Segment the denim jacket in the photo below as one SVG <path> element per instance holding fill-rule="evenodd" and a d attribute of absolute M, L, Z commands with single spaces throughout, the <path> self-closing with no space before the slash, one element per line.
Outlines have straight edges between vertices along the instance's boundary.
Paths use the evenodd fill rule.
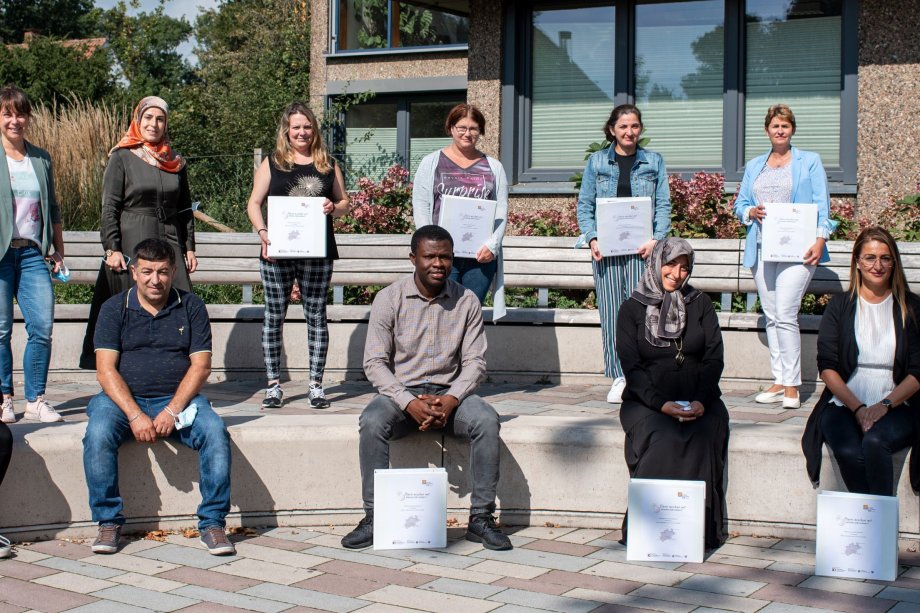
<path fill-rule="evenodd" d="M 613 144 L 609 149 L 601 150 L 591 155 L 586 164 L 578 197 L 576 212 L 579 227 L 583 234 L 578 240 L 576 247 L 584 246 L 597 237 L 596 214 L 596 198 L 616 197 L 619 174 L 619 167 L 616 161 Z M 630 174 L 630 182 L 633 197 L 651 197 L 654 206 L 653 239 L 660 240 L 666 237 L 670 229 L 670 218 L 671 206 L 668 179 L 663 159 L 659 154 L 639 147 L 637 151 L 635 162 Z"/>
<path fill-rule="evenodd" d="M 793 203 L 813 204 L 818 207 L 816 238 L 828 239 L 839 224 L 830 218 L 830 205 L 826 174 L 820 156 L 816 153 L 791 147 L 792 192 L 791 199 Z M 734 213 L 747 228 L 743 265 L 751 269 L 757 261 L 757 245 L 761 222 L 750 219 L 750 209 L 757 205 L 753 191 L 753 183 L 766 165 L 770 151 L 747 162 L 734 205 Z M 820 262 L 824 263 L 830 260 L 826 244 Z"/>

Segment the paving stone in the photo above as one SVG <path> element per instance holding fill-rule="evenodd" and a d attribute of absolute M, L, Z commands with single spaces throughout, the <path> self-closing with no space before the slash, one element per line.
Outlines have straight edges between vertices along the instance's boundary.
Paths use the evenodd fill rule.
<path fill-rule="evenodd" d="M 424 589 L 442 593 L 473 598 L 484 599 L 505 589 L 505 586 L 498 585 L 500 582 L 488 585 L 479 583 L 447 578 L 439 578 L 432 582 L 419 587 L 419 589 Z"/>
<path fill-rule="evenodd" d="M 556 538 L 557 541 L 579 544 L 587 544 L 590 542 L 603 536 L 608 531 L 597 529 L 578 529 Z"/>
<path fill-rule="evenodd" d="M 483 550 L 472 555 L 473 558 L 479 558 L 545 568 L 577 572 L 597 564 L 596 560 L 567 555 L 522 549 L 518 548 L 510 551 L 501 551 Z"/>
<path fill-rule="evenodd" d="M 92 554 L 90 547 L 84 544 L 79 544 L 68 541 L 60 540 L 49 540 L 51 541 L 35 542 L 24 548 L 56 557 L 74 560 L 78 560 Z"/>
<path fill-rule="evenodd" d="M 798 585 L 808 578 L 811 574 L 794 573 L 741 566 L 709 562 L 700 563 L 688 563 L 681 566 L 678 570 L 697 574 L 697 576 L 712 576 L 758 583 L 760 588 L 767 583 L 775 583 L 793 586 Z M 680 587 L 686 587 L 683 583 Z"/>
<path fill-rule="evenodd" d="M 783 603 L 772 603 L 757 613 L 828 613 L 832 609 L 816 608 Z"/>
<path fill-rule="evenodd" d="M 401 569 L 412 565 L 412 562 L 400 559 L 376 555 L 373 553 L 368 553 L 342 549 L 339 550 L 328 547 L 319 546 L 309 550 L 314 554 L 331 559 L 352 562 L 360 564 L 378 566 L 391 569 Z M 369 552 L 373 550 L 365 550 Z"/>
<path fill-rule="evenodd" d="M 290 609 L 290 604 L 273 601 L 251 596 L 217 590 L 195 585 L 189 585 L 177 589 L 172 593 L 178 595 L 209 603 L 216 603 L 222 605 L 266 613 L 274 613 Z"/>
<path fill-rule="evenodd" d="M 264 583 L 241 591 L 241 594 L 287 603 L 314 607 L 339 613 L 346 613 L 358 609 L 367 605 L 367 600 L 362 600 L 299 588 Z"/>
<path fill-rule="evenodd" d="M 789 562 L 775 562 L 765 567 L 765 569 L 807 575 L 813 575 L 815 570 L 815 564 L 801 564 Z"/>
<path fill-rule="evenodd" d="M 407 611 L 421 611 L 418 609 L 409 609 L 405 607 L 398 607 L 382 603 L 372 603 L 368 606 L 360 609 L 360 613 L 404 613 Z M 295 609 L 291 609 L 288 613 L 294 613 Z"/>
<path fill-rule="evenodd" d="M 580 588 L 626 594 L 642 586 L 639 582 L 592 575 L 585 572 L 576 573 L 555 570 L 539 577 L 539 581 L 569 588 Z"/>
<path fill-rule="evenodd" d="M 309 548 L 311 545 L 298 541 L 262 535 L 254 538 L 250 538 L 239 541 L 238 546 L 241 542 L 247 545 L 253 545 L 299 552 Z"/>
<path fill-rule="evenodd" d="M 741 597 L 746 597 L 765 586 L 766 582 L 749 581 L 749 580 L 729 578 L 722 576 L 711 576 L 702 574 L 698 574 L 680 583 L 677 587 L 683 589 Z"/>
<path fill-rule="evenodd" d="M 791 539 L 783 539 L 770 548 L 789 551 L 796 551 L 804 553 L 815 554 L 815 541 L 810 541 Z"/>
<path fill-rule="evenodd" d="M 46 558 L 51 557 L 47 554 L 43 553 L 26 548 L 14 545 L 12 553 L 12 558 L 13 560 L 25 563 L 33 563 Z"/>
<path fill-rule="evenodd" d="M 501 606 L 498 602 L 491 602 L 450 594 L 446 594 L 414 588 L 390 585 L 366 594 L 363 598 L 372 601 L 400 607 L 409 607 L 425 611 L 451 613 L 462 611 L 466 613 L 485 613 Z"/>
<path fill-rule="evenodd" d="M 124 571 L 125 572 L 135 572 L 152 575 L 157 574 L 177 567 L 180 565 L 158 560 L 117 553 L 109 555 L 93 555 L 79 561 L 86 563 Z"/>
<path fill-rule="evenodd" d="M 306 542 L 313 538 L 320 536 L 325 533 L 315 531 L 307 528 L 296 528 L 278 527 L 265 531 L 261 536 L 282 540 L 289 540 L 299 542 Z"/>
<path fill-rule="evenodd" d="M 682 571 L 668 570 L 609 561 L 604 561 L 584 571 L 588 574 L 596 575 L 632 581 L 668 586 L 673 586 L 689 578 L 690 574 Z"/>
<path fill-rule="evenodd" d="M 29 609 L 6 603 L 0 602 L 0 613 L 22 613 L 28 611 Z"/>
<path fill-rule="evenodd" d="M 0 560 L 0 576 L 3 576 L 26 581 L 54 574 L 56 571 L 42 566 L 34 565 L 10 559 Z"/>
<path fill-rule="evenodd" d="M 895 600 L 888 600 L 883 591 L 876 597 L 872 598 L 847 594 L 839 594 L 813 589 L 770 584 L 759 590 L 752 595 L 753 598 L 790 604 L 843 611 L 854 611 L 859 613 L 880 612 L 886 611 L 896 604 Z"/>
<path fill-rule="evenodd" d="M 409 587 L 416 587 L 432 581 L 438 578 L 438 574 L 428 574 L 421 572 L 408 572 L 346 561 L 335 560 L 318 566 L 315 570 L 336 575 L 370 580 L 385 584 L 394 584 Z"/>
<path fill-rule="evenodd" d="M 589 554 L 585 557 L 595 560 L 601 560 L 625 563 L 659 569 L 666 570 L 675 570 L 684 564 L 680 562 L 652 562 L 637 560 L 627 560 L 627 552 L 625 548 L 604 548 Z"/>
<path fill-rule="evenodd" d="M 181 567 L 159 573 L 156 577 L 192 585 L 230 592 L 238 591 L 259 584 L 260 581 L 193 567 Z"/>
<path fill-rule="evenodd" d="M 56 613 L 95 602 L 96 598 L 59 589 L 3 576 L 0 580 L 0 593 L 5 601 L 10 604 L 30 608 L 40 604 L 43 613 Z M 4 566 L 9 560 L 3 562 Z"/>
<path fill-rule="evenodd" d="M 186 547 L 169 543 L 156 548 L 140 552 L 134 556 L 171 563 L 178 566 L 190 566 L 206 569 L 226 563 L 228 559 L 224 556 L 213 556 L 202 546 L 198 548 Z"/>
<path fill-rule="evenodd" d="M 236 607 L 210 602 L 202 602 L 195 605 L 182 609 L 180 613 L 239 613 L 244 610 Z M 288 611 L 291 609 L 285 609 Z"/>
<path fill-rule="evenodd" d="M 496 560 L 487 560 L 468 568 L 467 570 L 524 579 L 532 579 L 548 572 L 548 569 Z"/>
<path fill-rule="evenodd" d="M 292 584 L 296 587 L 349 597 L 357 597 L 385 586 L 384 583 L 361 578 L 349 577 L 327 573 L 323 573 L 311 578 Z"/>
<path fill-rule="evenodd" d="M 404 569 L 405 572 L 410 572 L 419 573 L 479 583 L 488 584 L 495 582 L 501 579 L 503 575 L 474 571 L 467 569 L 455 569 L 424 564 L 418 564 Z"/>
<path fill-rule="evenodd" d="M 511 577 L 504 577 L 491 585 L 521 590 L 556 595 L 560 595 L 570 590 L 570 587 L 542 581 L 542 577 L 535 580 L 518 579 Z"/>
<path fill-rule="evenodd" d="M 317 571 L 304 569 L 248 558 L 240 558 L 212 569 L 214 571 L 261 581 L 287 585 L 308 579 L 321 573 Z"/>
<path fill-rule="evenodd" d="M 551 527 L 541 526 L 532 526 L 513 532 L 517 536 L 530 537 L 536 539 L 547 539 L 551 540 L 577 530 L 574 528 Z"/>
<path fill-rule="evenodd" d="M 586 556 L 600 549 L 597 547 L 552 540 L 539 539 L 523 546 L 525 549 L 529 549 L 553 553 L 576 556 Z"/>
<path fill-rule="evenodd" d="M 889 613 L 917 613 L 917 607 L 915 603 L 900 602 L 887 612 Z"/>
<path fill-rule="evenodd" d="M 49 557 L 35 563 L 36 565 L 43 566 L 48 568 L 82 575 L 99 579 L 106 579 L 123 574 L 123 570 L 109 568 L 65 558 Z"/>
<path fill-rule="evenodd" d="M 180 582 L 156 576 L 150 576 L 137 573 L 126 573 L 112 578 L 111 581 L 122 584 L 159 592 L 167 592 L 187 585 L 183 582 Z"/>
<path fill-rule="evenodd" d="M 708 563 L 710 562 L 752 568 L 766 568 L 775 563 L 770 560 L 754 559 L 724 554 L 717 551 L 704 560 Z M 810 570 L 808 574 L 812 574 Z"/>
<path fill-rule="evenodd" d="M 113 582 L 104 580 L 66 572 L 61 572 L 35 579 L 31 581 L 38 584 L 83 594 L 87 594 L 115 585 Z"/>
<path fill-rule="evenodd" d="M 494 609 L 491 613 L 545 613 L 546 609 L 537 609 L 518 605 L 506 604 Z"/>
<path fill-rule="evenodd" d="M 514 589 L 507 589 L 489 598 L 489 600 L 511 604 L 527 606 L 550 611 L 555 611 L 563 613 L 573 613 L 588 612 L 597 608 L 602 603 L 599 601 L 537 593 Z"/>
<path fill-rule="evenodd" d="M 163 545 L 163 542 L 145 539 L 139 539 L 127 542 L 119 549 L 119 553 L 129 554 L 133 554 L 155 548 Z"/>
<path fill-rule="evenodd" d="M 68 610 L 68 613 L 154 613 L 152 609 L 134 606 L 118 602 L 103 600 Z"/>
<path fill-rule="evenodd" d="M 457 569 L 463 569 L 478 563 L 477 559 L 465 556 L 433 550 L 419 549 L 409 549 L 405 550 L 387 550 L 375 551 L 375 555 L 409 561 L 418 564 L 428 564 L 436 566 L 444 566 Z"/>
<path fill-rule="evenodd" d="M 677 602 L 697 606 L 712 606 L 724 609 L 749 613 L 753 613 L 767 605 L 769 601 L 728 595 L 722 592 L 716 593 L 654 585 L 645 585 L 629 595 L 645 597 L 652 599 Z"/>
<path fill-rule="evenodd" d="M 878 598 L 886 598 L 894 600 L 920 604 L 920 590 L 909 589 L 894 587 L 886 587 L 877 594 Z"/>
<path fill-rule="evenodd" d="M 729 544 L 743 545 L 759 547 L 771 547 L 780 541 L 782 539 L 765 537 L 745 536 L 739 536 L 731 538 L 728 542 Z"/>
<path fill-rule="evenodd" d="M 667 613 L 686 613 L 696 608 L 695 605 L 650 599 L 631 594 L 626 595 L 592 590 L 581 588 L 577 588 L 566 593 L 569 598 L 578 598 L 599 603 L 604 603 L 616 607 L 628 607 L 632 610 L 641 611 L 661 611 Z"/>
<path fill-rule="evenodd" d="M 237 546 L 237 552 L 239 556 L 269 562 L 276 563 L 296 568 L 305 569 L 312 568 L 320 564 L 330 561 L 330 558 L 312 554 L 318 548 L 311 548 L 309 554 L 290 551 L 246 543 L 242 543 Z"/>
<path fill-rule="evenodd" d="M 163 593 L 125 585 L 120 585 L 103 589 L 92 594 L 99 598 L 142 607 L 164 612 L 175 611 L 196 604 L 199 600 L 171 594 Z"/>
<path fill-rule="evenodd" d="M 730 544 L 726 544 L 719 549 L 719 553 L 743 557 L 776 561 L 791 562 L 799 564 L 814 564 L 814 555 L 795 551 L 788 551 L 772 548 L 764 548 Z"/>
<path fill-rule="evenodd" d="M 873 596 L 884 589 L 884 585 L 880 585 L 857 580 L 851 580 L 839 578 L 813 576 L 798 584 L 798 587 L 818 589 L 833 592 L 858 595 L 863 596 Z"/>

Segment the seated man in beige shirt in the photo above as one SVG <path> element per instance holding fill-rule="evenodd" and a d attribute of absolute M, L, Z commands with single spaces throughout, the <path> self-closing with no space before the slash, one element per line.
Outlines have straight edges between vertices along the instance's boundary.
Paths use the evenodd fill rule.
<path fill-rule="evenodd" d="M 485 371 L 486 342 L 479 300 L 470 290 L 449 279 L 453 258 L 453 241 L 449 233 L 439 226 L 429 225 L 418 229 L 412 236 L 410 256 L 415 272 L 380 291 L 373 302 L 364 355 L 365 375 L 379 392 L 361 414 L 359 450 L 365 518 L 341 541 L 344 548 L 359 549 L 373 545 L 374 470 L 389 468 L 389 441 L 406 435 L 413 430 L 447 429 L 452 435 L 470 439 L 471 507 L 467 539 L 494 550 L 509 550 L 513 545 L 496 525 L 493 516 L 499 472 L 499 419 L 495 410 L 473 392 Z"/>

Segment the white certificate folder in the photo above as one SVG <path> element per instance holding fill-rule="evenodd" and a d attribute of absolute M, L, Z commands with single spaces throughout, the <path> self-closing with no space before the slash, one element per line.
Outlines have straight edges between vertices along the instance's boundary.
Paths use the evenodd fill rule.
<path fill-rule="evenodd" d="M 631 479 L 628 488 L 628 519 L 627 560 L 671 562 L 703 562 L 704 549 L 705 481 L 693 481 L 649 479 Z"/>
<path fill-rule="evenodd" d="M 653 238 L 653 213 L 651 197 L 637 197 L 635 198 L 598 198 L 596 202 L 596 211 L 598 246 L 602 255 L 606 257 L 637 254 L 638 248 Z"/>
<path fill-rule="evenodd" d="M 815 243 L 817 234 L 817 206 L 810 204 L 765 203 L 766 216 L 762 223 L 762 260 L 768 262 L 803 262 L 806 251 Z"/>
<path fill-rule="evenodd" d="M 493 234 L 495 222 L 496 201 L 446 195 L 442 197 L 438 224 L 450 233 L 454 243 L 454 257 L 474 258 L 481 247 L 486 244 Z"/>
<path fill-rule="evenodd" d="M 322 197 L 289 197 L 269 196 L 268 201 L 267 227 L 270 244 L 267 249 L 268 256 L 272 258 L 327 258 L 326 231 L 326 216 L 322 209 L 326 199 Z"/>
<path fill-rule="evenodd" d="M 374 549 L 446 548 L 446 522 L 447 474 L 445 468 L 424 468 L 420 469 L 376 469 L 374 476 Z"/>
<path fill-rule="evenodd" d="M 816 575 L 838 577 L 892 581 L 897 578 L 898 564 L 898 497 L 823 491 L 817 497 Z"/>

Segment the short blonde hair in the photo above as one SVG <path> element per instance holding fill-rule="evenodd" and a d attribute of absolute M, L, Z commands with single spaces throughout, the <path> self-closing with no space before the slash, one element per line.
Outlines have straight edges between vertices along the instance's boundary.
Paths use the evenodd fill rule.
<path fill-rule="evenodd" d="M 765 129 L 768 128 L 773 119 L 778 117 L 789 122 L 795 132 L 796 126 L 796 122 L 794 114 L 789 106 L 782 104 L 777 104 L 769 107 L 765 118 L 764 125 Z"/>

